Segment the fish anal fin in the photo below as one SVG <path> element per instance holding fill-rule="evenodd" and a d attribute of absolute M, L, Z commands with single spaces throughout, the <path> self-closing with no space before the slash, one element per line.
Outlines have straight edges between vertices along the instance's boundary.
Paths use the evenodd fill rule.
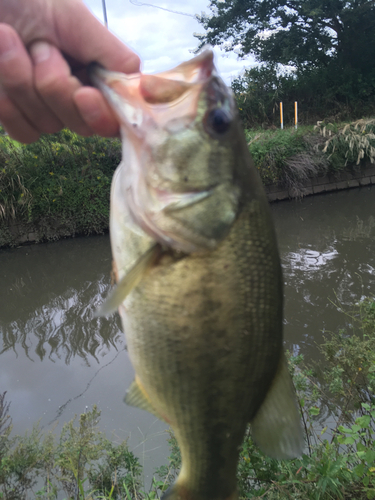
<path fill-rule="evenodd" d="M 166 421 L 166 418 L 160 415 L 155 409 L 152 404 L 148 395 L 140 381 L 137 376 L 130 386 L 124 398 L 124 401 L 127 405 L 139 408 L 140 409 L 145 410 L 154 415 L 158 418 L 162 420 Z"/>
<path fill-rule="evenodd" d="M 251 422 L 251 431 L 255 442 L 264 453 L 273 458 L 282 459 L 291 459 L 301 455 L 304 447 L 304 438 L 300 418 L 300 414 L 297 405 L 295 392 L 291 377 L 288 370 L 287 362 L 283 353 L 274 379 L 263 403 L 255 416 Z"/>
<path fill-rule="evenodd" d="M 110 293 L 103 304 L 98 309 L 95 314 L 95 317 L 111 315 L 120 306 L 132 289 L 136 287 L 148 270 L 153 266 L 160 256 L 162 251 L 160 244 L 155 244 L 141 256 L 131 268 L 120 280 L 115 288 Z M 117 274 L 117 267 L 115 273 Z"/>

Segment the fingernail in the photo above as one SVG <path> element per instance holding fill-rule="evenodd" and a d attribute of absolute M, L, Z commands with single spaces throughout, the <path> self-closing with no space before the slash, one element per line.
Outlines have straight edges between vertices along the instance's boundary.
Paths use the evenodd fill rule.
<path fill-rule="evenodd" d="M 39 42 L 35 42 L 30 48 L 30 53 L 34 64 L 39 64 L 45 61 L 50 57 L 51 51 L 51 45 L 46 42 L 41 41 Z"/>
<path fill-rule="evenodd" d="M 3 62 L 13 58 L 17 50 L 17 45 L 16 41 L 12 35 L 7 33 L 4 37 L 4 34 L 0 33 L 0 61 Z"/>

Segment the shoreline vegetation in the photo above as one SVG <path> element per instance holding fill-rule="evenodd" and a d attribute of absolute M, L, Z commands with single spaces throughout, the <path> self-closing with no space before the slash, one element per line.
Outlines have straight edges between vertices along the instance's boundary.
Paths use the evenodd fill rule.
<path fill-rule="evenodd" d="M 306 444 L 303 456 L 293 460 L 275 460 L 264 456 L 253 443 L 250 432 L 244 438 L 237 471 L 239 499 L 262 498 L 269 500 L 283 500 L 287 498 L 299 500 L 375 499 L 375 329 L 375 297 L 368 297 L 355 304 L 349 309 L 332 301 L 332 306 L 342 312 L 342 327 L 335 332 L 326 332 L 325 339 L 319 349 L 324 362 L 306 366 L 302 356 L 289 356 L 289 366 L 295 385 L 306 438 Z M 168 463 L 155 470 L 150 489 L 146 492 L 142 482 L 142 468 L 137 458 L 128 447 L 126 442 L 112 442 L 98 428 L 100 411 L 95 407 L 64 425 L 59 435 L 41 430 L 37 423 L 25 436 L 12 436 L 11 401 L 7 401 L 7 395 L 4 391 L 0 396 L 0 498 L 4 500 L 16 500 L 23 498 L 50 500 L 61 498 L 72 500 L 157 500 L 176 478 L 181 462 L 177 443 L 171 433 L 169 440 L 171 454 Z"/>
<path fill-rule="evenodd" d="M 121 143 L 119 139 L 105 139 L 97 136 L 84 138 L 66 129 L 56 134 L 43 136 L 38 142 L 27 145 L 20 144 L 10 138 L 0 128 L 0 247 L 14 246 L 29 242 L 52 241 L 65 237 L 79 235 L 100 234 L 108 231 L 110 186 L 113 173 L 121 160 Z M 246 139 L 257 169 L 267 190 L 284 190 L 291 198 L 302 198 L 306 192 L 306 181 L 339 175 L 344 172 L 360 176 L 362 170 L 375 161 L 375 119 L 369 118 L 350 123 L 335 124 L 320 122 L 314 126 L 301 126 L 297 128 L 245 130 Z"/>

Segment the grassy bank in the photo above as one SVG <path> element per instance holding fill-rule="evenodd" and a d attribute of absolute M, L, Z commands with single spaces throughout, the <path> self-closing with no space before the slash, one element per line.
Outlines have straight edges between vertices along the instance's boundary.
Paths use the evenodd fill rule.
<path fill-rule="evenodd" d="M 121 142 L 116 139 L 106 139 L 98 137 L 83 138 L 67 130 L 56 134 L 42 137 L 38 142 L 28 145 L 22 145 L 13 141 L 8 136 L 0 135 L 0 246 L 12 242 L 11 228 L 16 223 L 25 225 L 25 230 L 37 232 L 39 239 L 55 240 L 59 236 L 80 234 L 101 233 L 108 228 L 110 186 L 113 173 L 121 158 Z"/>
<path fill-rule="evenodd" d="M 305 453 L 299 459 L 278 461 L 265 456 L 255 447 L 249 431 L 244 440 L 237 473 L 240 499 L 259 498 L 270 500 L 283 500 L 287 498 L 298 500 L 375 499 L 375 331 L 375 303 L 373 298 L 366 298 L 345 312 L 339 304 L 333 305 L 341 310 L 346 327 L 336 332 L 327 333 L 320 350 L 325 360 L 324 366 L 306 366 L 301 356 L 289 356 L 290 368 L 296 388 L 306 439 Z M 169 463 L 155 470 L 151 488 L 146 492 L 141 482 L 142 470 L 138 460 L 128 448 L 126 442 L 112 443 L 97 428 L 101 413 L 95 408 L 65 425 L 60 435 L 41 432 L 37 425 L 27 436 L 11 436 L 11 408 L 4 392 L 0 397 L 0 499 L 14 500 L 22 498 L 57 499 L 57 491 L 64 491 L 67 499 L 86 500 L 93 499 L 156 500 L 173 482 L 180 467 L 180 455 L 176 441 L 172 434 L 169 440 L 171 452 Z"/>
<path fill-rule="evenodd" d="M 42 137 L 37 143 L 23 146 L 0 133 L 0 246 L 13 245 L 22 240 L 23 233 L 35 233 L 34 240 L 50 240 L 77 234 L 101 233 L 108 228 L 110 183 L 113 173 L 121 159 L 121 145 L 119 140 L 96 137 L 84 138 L 66 130 L 56 134 Z M 302 194 L 302 186 L 306 179 L 347 169 L 360 169 L 365 162 L 375 161 L 375 119 L 369 119 L 342 125 L 320 123 L 316 126 L 276 130 L 254 130 L 245 132 L 251 154 L 264 184 L 278 184 L 289 189 L 298 196 Z"/>

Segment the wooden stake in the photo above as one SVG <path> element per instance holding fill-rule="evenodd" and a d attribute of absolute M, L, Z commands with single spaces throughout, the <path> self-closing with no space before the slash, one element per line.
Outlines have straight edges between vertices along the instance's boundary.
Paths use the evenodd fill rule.
<path fill-rule="evenodd" d="M 280 103 L 280 115 L 281 129 L 283 129 L 283 106 L 281 101 Z"/>

